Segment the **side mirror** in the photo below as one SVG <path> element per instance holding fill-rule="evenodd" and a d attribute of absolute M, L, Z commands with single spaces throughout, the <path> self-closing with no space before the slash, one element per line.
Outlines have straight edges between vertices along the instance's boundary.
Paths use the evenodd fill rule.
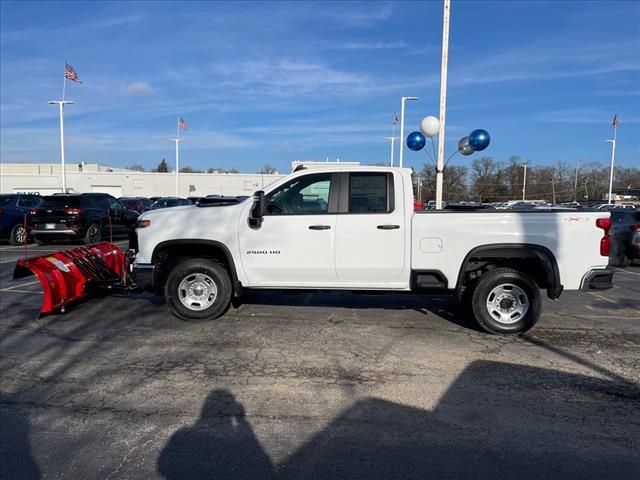
<path fill-rule="evenodd" d="M 253 204 L 250 211 L 249 224 L 250 228 L 260 228 L 264 216 L 266 212 L 266 202 L 265 198 L 264 191 L 258 191 L 254 193 L 253 200 Z"/>

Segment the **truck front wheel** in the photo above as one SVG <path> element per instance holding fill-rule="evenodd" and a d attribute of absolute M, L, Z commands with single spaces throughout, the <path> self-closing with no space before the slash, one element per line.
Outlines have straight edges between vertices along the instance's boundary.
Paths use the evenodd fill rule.
<path fill-rule="evenodd" d="M 495 334 L 515 334 L 524 332 L 532 328 L 539 319 L 541 312 L 541 298 L 539 288 L 536 284 L 528 275 L 510 268 L 498 268 L 488 272 L 481 277 L 476 286 L 470 299 L 473 313 L 478 323 L 485 331 Z"/>
<path fill-rule="evenodd" d="M 192 258 L 179 263 L 171 272 L 165 284 L 165 299 L 172 313 L 183 320 L 212 320 L 222 315 L 229 307 L 232 290 L 231 280 L 227 271 L 222 265 L 210 259 L 198 258 Z"/>

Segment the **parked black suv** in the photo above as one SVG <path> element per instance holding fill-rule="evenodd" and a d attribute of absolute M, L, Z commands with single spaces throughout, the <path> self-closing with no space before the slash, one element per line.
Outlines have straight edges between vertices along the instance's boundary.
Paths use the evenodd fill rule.
<path fill-rule="evenodd" d="M 46 196 L 43 201 L 31 214 L 29 233 L 40 246 L 54 240 L 67 239 L 81 239 L 85 244 L 96 243 L 108 237 L 111 229 L 113 235 L 127 235 L 134 229 L 139 213 L 126 209 L 120 202 L 110 195 L 99 193 L 87 193 L 83 194 L 69 194 Z"/>
<path fill-rule="evenodd" d="M 27 224 L 29 221 L 29 217 L 31 209 L 37 207 L 43 198 L 37 194 L 4 194 L 0 196 L 0 240 L 6 240 L 12 245 L 23 245 L 27 239 L 27 233 L 24 223 L 24 217 L 27 216 Z"/>

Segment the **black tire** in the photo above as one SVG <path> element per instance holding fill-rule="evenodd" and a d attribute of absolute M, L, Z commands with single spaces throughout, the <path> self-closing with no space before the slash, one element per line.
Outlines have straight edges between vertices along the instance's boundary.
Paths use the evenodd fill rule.
<path fill-rule="evenodd" d="M 9 239 L 9 243 L 14 246 L 24 245 L 26 239 L 28 242 L 28 235 L 22 223 L 20 223 L 15 225 L 12 229 L 10 233 Z"/>
<path fill-rule="evenodd" d="M 82 241 L 85 245 L 97 243 L 101 241 L 102 237 L 101 226 L 97 223 L 92 223 L 88 226 Z"/>
<path fill-rule="evenodd" d="M 491 334 L 516 334 L 525 332 L 532 328 L 538 321 L 542 310 L 540 290 L 536 283 L 527 275 L 514 269 L 508 268 L 497 268 L 486 273 L 479 279 L 471 297 L 471 307 L 475 318 L 482 329 Z M 495 301 L 498 305 L 489 305 Z"/>
<path fill-rule="evenodd" d="M 232 291 L 232 284 L 227 270 L 219 263 L 210 259 L 198 258 L 192 258 L 179 263 L 171 272 L 166 282 L 164 292 L 166 301 L 172 313 L 179 318 L 188 321 L 195 321 L 212 320 L 224 314 L 229 307 Z M 186 305 L 195 298 L 183 287 L 188 284 L 190 279 L 194 287 L 193 293 L 197 296 L 198 292 L 204 291 L 201 303 L 193 302 L 191 308 Z M 206 306 L 208 302 L 212 304 Z"/>

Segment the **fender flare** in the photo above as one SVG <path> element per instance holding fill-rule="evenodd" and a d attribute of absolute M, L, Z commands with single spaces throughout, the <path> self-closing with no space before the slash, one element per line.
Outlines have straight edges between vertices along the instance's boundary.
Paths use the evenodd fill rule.
<path fill-rule="evenodd" d="M 178 239 L 174 240 L 169 240 L 160 242 L 154 247 L 150 262 L 155 265 L 158 259 L 159 253 L 166 248 L 185 246 L 192 247 L 196 245 L 199 246 L 206 247 L 218 250 L 222 252 L 229 266 L 229 271 L 231 278 L 233 287 L 234 295 L 239 296 L 242 294 L 243 288 L 241 283 L 238 279 L 237 272 L 233 256 L 226 245 L 218 241 L 202 239 Z"/>
<path fill-rule="evenodd" d="M 546 247 L 538 244 L 516 243 L 500 243 L 496 244 L 488 244 L 479 246 L 472 249 L 465 257 L 460 268 L 456 285 L 456 297 L 461 298 L 465 269 L 472 258 L 484 259 L 535 258 L 539 260 L 545 270 L 547 283 L 547 294 L 550 299 L 555 299 L 559 298 L 563 290 L 557 261 L 554 254 Z"/>

